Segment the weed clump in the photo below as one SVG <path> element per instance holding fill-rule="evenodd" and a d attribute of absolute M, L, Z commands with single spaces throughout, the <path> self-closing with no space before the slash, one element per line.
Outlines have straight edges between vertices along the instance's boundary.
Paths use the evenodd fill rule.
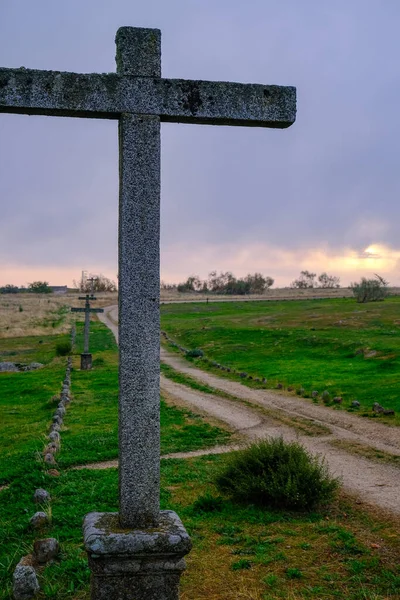
<path fill-rule="evenodd" d="M 339 487 L 339 480 L 331 476 L 323 459 L 312 455 L 302 446 L 296 442 L 285 443 L 281 437 L 262 440 L 233 454 L 224 470 L 219 473 L 216 479 L 216 485 L 220 491 L 227 494 L 236 501 L 282 509 L 299 510 L 309 510 L 320 504 L 325 504 L 332 500 Z"/>
<path fill-rule="evenodd" d="M 195 513 L 205 513 L 220 512 L 223 507 L 223 498 L 218 496 L 219 497 L 215 497 L 210 493 L 208 492 L 203 495 L 198 497 L 196 501 L 193 504 L 193 509 Z"/>
<path fill-rule="evenodd" d="M 56 356 L 66 356 L 70 354 L 72 350 L 72 345 L 70 341 L 61 341 L 56 344 Z"/>
<path fill-rule="evenodd" d="M 193 349 L 189 350 L 186 352 L 186 356 L 192 358 L 200 358 L 204 356 L 204 354 L 202 350 L 198 348 Z"/>

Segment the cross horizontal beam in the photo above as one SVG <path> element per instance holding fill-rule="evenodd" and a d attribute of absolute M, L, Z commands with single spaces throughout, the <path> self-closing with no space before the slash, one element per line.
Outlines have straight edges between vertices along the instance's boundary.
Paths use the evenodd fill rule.
<path fill-rule="evenodd" d="M 104 311 L 104 310 L 100 308 L 78 308 L 72 307 L 71 310 L 71 312 L 84 312 L 103 313 Z"/>
<path fill-rule="evenodd" d="M 296 88 L 289 86 L 266 85 L 145 77 L 109 73 L 105 74 L 80 74 L 65 72 L 2 68 L 0 72 L 0 113 L 7 113 L 111 119 L 118 119 L 122 113 L 130 113 L 159 116 L 162 122 L 172 122 L 285 128 L 294 123 L 296 115 Z"/>

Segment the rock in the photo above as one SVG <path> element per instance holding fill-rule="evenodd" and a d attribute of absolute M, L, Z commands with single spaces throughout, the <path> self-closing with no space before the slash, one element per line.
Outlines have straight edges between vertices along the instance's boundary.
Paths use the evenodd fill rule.
<path fill-rule="evenodd" d="M 62 419 L 60 415 L 58 414 L 54 414 L 53 419 L 52 419 L 54 424 L 55 423 L 56 423 L 60 425 L 62 424 Z"/>
<path fill-rule="evenodd" d="M 56 431 L 54 432 L 59 432 L 61 428 L 61 425 L 58 423 L 52 423 L 51 427 L 50 428 L 50 432 Z"/>
<path fill-rule="evenodd" d="M 59 451 L 59 444 L 58 444 L 55 442 L 50 442 L 46 447 L 43 453 L 45 456 L 47 453 L 54 454 Z"/>
<path fill-rule="evenodd" d="M 53 442 L 58 443 L 60 442 L 60 435 L 58 431 L 51 431 L 48 436 L 48 439 Z"/>
<path fill-rule="evenodd" d="M 384 409 L 385 410 L 379 403 L 375 402 L 373 405 L 373 411 L 379 413 L 383 413 Z"/>
<path fill-rule="evenodd" d="M 47 472 L 48 475 L 54 477 L 58 477 L 60 476 L 60 472 L 56 469 L 49 469 Z"/>
<path fill-rule="evenodd" d="M 290 385 L 287 389 L 288 393 L 289 392 L 293 391 L 293 387 L 291 386 Z"/>
<path fill-rule="evenodd" d="M 54 457 L 52 453 L 48 452 L 47 452 L 44 457 L 44 461 L 46 464 L 55 465 L 56 465 L 56 462 Z"/>
<path fill-rule="evenodd" d="M 241 372 L 239 375 L 240 378 L 246 378 L 248 374 L 245 372 Z"/>
<path fill-rule="evenodd" d="M 367 358 L 371 358 L 376 356 L 377 355 L 377 351 L 373 350 L 370 351 L 364 354 L 364 357 Z"/>
<path fill-rule="evenodd" d="M 34 597 L 39 590 L 40 589 L 35 570 L 32 565 L 30 557 L 24 557 L 19 562 L 13 574 L 13 596 L 15 600 L 29 600 Z"/>
<path fill-rule="evenodd" d="M 356 400 L 353 400 L 351 404 L 351 407 L 355 408 L 359 408 L 360 406 L 360 402 Z"/>
<path fill-rule="evenodd" d="M 315 390 L 313 392 L 312 390 L 311 397 L 313 398 L 317 398 L 319 394 L 319 392 Z"/>
<path fill-rule="evenodd" d="M 36 540 L 34 543 L 34 558 L 40 563 L 46 563 L 54 559 L 58 555 L 60 547 L 58 541 L 54 538 L 46 538 L 44 539 Z"/>
<path fill-rule="evenodd" d="M 283 389 L 283 384 L 281 383 L 277 383 L 276 388 L 277 389 Z"/>
<path fill-rule="evenodd" d="M 231 370 L 228 366 L 226 369 L 227 372 L 231 372 Z"/>
<path fill-rule="evenodd" d="M 262 381 L 263 384 L 266 384 L 267 383 L 267 379 L 265 378 L 263 378 Z"/>
<path fill-rule="evenodd" d="M 395 411 L 391 409 L 384 409 L 383 412 L 383 414 L 387 416 L 391 415 L 395 415 Z"/>
<path fill-rule="evenodd" d="M 18 372 L 19 370 L 15 363 L 9 362 L 0 362 L 0 372 Z"/>
<path fill-rule="evenodd" d="M 42 488 L 39 488 L 35 490 L 33 497 L 34 502 L 38 504 L 41 504 L 52 501 L 49 492 Z"/>
<path fill-rule="evenodd" d="M 42 511 L 37 511 L 31 518 L 29 522 L 31 526 L 35 529 L 40 529 L 45 526 L 50 522 L 46 513 Z"/>
<path fill-rule="evenodd" d="M 60 416 L 61 417 L 65 416 L 66 410 L 63 406 L 59 406 L 56 411 L 55 414 Z"/>
<path fill-rule="evenodd" d="M 28 365 L 28 370 L 35 370 L 43 367 L 45 366 L 41 363 L 37 362 L 33 362 Z"/>
<path fill-rule="evenodd" d="M 334 397 L 333 400 L 334 403 L 338 404 L 342 404 L 343 400 L 342 397 Z"/>
<path fill-rule="evenodd" d="M 253 378 L 253 377 L 249 375 L 248 378 L 250 380 L 254 379 Z"/>

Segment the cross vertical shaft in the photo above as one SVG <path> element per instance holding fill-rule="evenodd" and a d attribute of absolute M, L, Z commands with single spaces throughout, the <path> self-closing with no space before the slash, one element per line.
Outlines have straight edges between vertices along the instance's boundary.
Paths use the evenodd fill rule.
<path fill-rule="evenodd" d="M 160 212 L 160 118 L 156 116 L 124 113 L 119 118 L 120 173 L 119 236 L 119 456 L 120 523 L 124 527 L 140 527 L 157 525 L 159 518 L 159 472 L 160 450 L 159 398 L 159 264 Z M 117 69 L 119 73 L 147 77 L 161 77 L 161 33 L 157 30 L 123 28 L 117 33 Z"/>
<path fill-rule="evenodd" d="M 87 354 L 89 353 L 89 342 L 90 320 L 90 305 L 89 298 L 87 295 L 85 303 L 85 315 L 84 336 L 84 353 Z"/>

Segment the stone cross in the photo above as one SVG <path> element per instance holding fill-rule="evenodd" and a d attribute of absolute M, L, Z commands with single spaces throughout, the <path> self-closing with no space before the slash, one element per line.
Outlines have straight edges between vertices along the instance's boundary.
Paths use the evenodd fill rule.
<path fill-rule="evenodd" d="M 90 313 L 102 313 L 105 311 L 100 308 L 91 308 L 89 302 L 97 299 L 92 295 L 87 294 L 83 297 L 79 297 L 80 300 L 85 300 L 85 308 L 71 308 L 72 312 L 85 312 L 84 339 L 84 351 L 82 356 L 81 354 L 81 369 L 86 369 L 86 370 L 91 368 L 91 356 L 89 352 L 89 344 L 90 322 Z"/>
<path fill-rule="evenodd" d="M 154 543 L 154 527 L 160 526 L 165 536 L 169 526 L 179 528 L 175 516 L 166 527 L 165 518 L 159 508 L 159 339 L 160 334 L 159 315 L 160 161 L 160 122 L 260 127 L 285 128 L 294 123 L 296 110 L 296 88 L 265 85 L 161 78 L 161 34 L 160 30 L 124 27 L 117 31 L 117 74 L 82 74 L 24 69 L 0 69 L 0 112 L 39 115 L 115 119 L 119 121 L 120 200 L 119 207 L 119 500 L 119 522 L 122 527 L 149 531 L 148 546 L 157 554 L 174 544 L 181 534 L 168 537 L 169 542 Z M 123 556 L 122 545 L 100 544 L 101 533 L 112 526 L 108 521 L 100 527 L 93 521 L 86 525 L 86 547 L 90 548 L 89 539 L 93 541 L 92 556 L 98 557 L 102 548 L 118 547 L 119 556 Z M 92 584 L 92 598 L 114 598 L 102 571 L 101 584 Z M 142 577 L 140 586 L 144 585 L 143 598 L 177 598 L 176 592 L 149 592 Z M 142 598 L 138 590 L 130 597 L 128 582 L 118 598 Z M 130 548 L 147 547 L 141 538 L 140 544 L 126 543 Z M 115 583 L 115 565 L 107 574 Z M 172 565 L 172 558 L 164 564 Z"/>

